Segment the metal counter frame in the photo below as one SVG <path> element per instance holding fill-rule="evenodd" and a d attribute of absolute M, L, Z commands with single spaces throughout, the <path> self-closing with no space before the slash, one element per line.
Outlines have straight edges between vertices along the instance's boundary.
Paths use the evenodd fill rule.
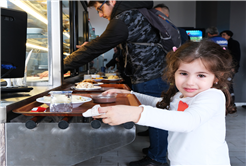
<path fill-rule="evenodd" d="M 33 94 L 31 96 L 3 107 L 1 103 L 1 114 L 0 135 L 1 133 L 0 150 L 1 166 L 31 165 L 35 166 L 40 165 L 46 166 L 51 165 L 73 165 L 89 159 L 106 152 L 127 145 L 134 141 L 136 128 L 126 129 L 123 125 L 115 126 L 110 126 L 103 123 L 99 129 L 92 128 L 89 122 L 83 122 L 80 117 L 74 117 L 73 121 L 70 123 L 68 128 L 64 129 L 59 128 L 58 125 L 59 118 L 51 122 L 44 121 L 38 124 L 36 128 L 30 129 L 26 128 L 25 123 L 32 116 L 24 117 L 23 121 L 14 122 L 14 121 L 9 122 L 7 115 L 13 110 L 24 106 L 36 100 L 36 98 L 48 95 L 48 92 L 52 90 L 60 90 L 69 89 L 73 84 L 65 84 L 55 88 L 48 88 L 41 93 Z M 139 101 L 135 102 L 131 99 L 128 99 L 130 105 L 140 105 Z"/>

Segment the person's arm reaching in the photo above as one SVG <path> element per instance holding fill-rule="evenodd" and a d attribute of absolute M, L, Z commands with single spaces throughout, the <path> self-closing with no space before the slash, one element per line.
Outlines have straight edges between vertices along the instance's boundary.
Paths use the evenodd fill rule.
<path fill-rule="evenodd" d="M 85 42 L 81 45 L 76 45 L 76 48 L 79 48 L 87 44 L 89 42 Z"/>
<path fill-rule="evenodd" d="M 75 46 L 80 49 L 75 51 L 68 56 L 64 59 L 64 73 L 65 73 L 69 70 L 79 67 L 91 61 L 102 54 L 113 48 L 117 45 L 125 41 L 128 37 L 128 29 L 126 25 L 121 20 L 113 19 L 108 25 L 106 29 L 103 34 L 99 37 L 95 39 L 90 42 L 86 42 L 81 46 Z M 47 77 L 48 75 L 48 71 L 46 71 L 41 74 L 40 73 L 40 78 Z"/>
<path fill-rule="evenodd" d="M 104 53 L 108 51 L 117 45 L 127 40 L 128 36 L 128 29 L 124 22 L 120 20 L 116 19 L 112 19 L 114 20 L 111 20 L 103 34 L 99 37 L 95 39 L 88 43 L 84 46 L 75 51 L 64 59 L 64 72 L 68 71 L 68 70 L 76 68 L 81 66 L 91 61 L 95 58 Z"/>

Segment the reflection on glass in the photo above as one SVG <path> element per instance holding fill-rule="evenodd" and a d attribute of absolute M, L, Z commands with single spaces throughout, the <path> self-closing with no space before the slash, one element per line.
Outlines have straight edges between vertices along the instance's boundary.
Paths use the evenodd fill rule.
<path fill-rule="evenodd" d="M 63 23 L 62 21 L 63 31 L 63 58 L 64 58 L 70 55 L 71 52 L 70 47 L 70 42 L 71 44 L 70 37 L 70 21 L 71 23 L 69 12 L 70 14 L 69 4 L 69 0 L 64 0 L 66 1 L 62 1 L 62 15 Z M 85 11 L 80 1 L 77 2 L 78 12 L 78 21 L 77 19 L 78 25 L 78 37 L 77 35 L 78 43 L 75 44 L 77 45 L 81 45 L 86 41 L 84 31 L 85 22 L 84 17 Z M 80 73 L 86 71 L 86 65 L 84 65 L 80 67 L 78 72 Z M 63 76 L 65 77 L 70 75 L 70 73 L 67 73 Z"/>
<path fill-rule="evenodd" d="M 64 58 L 69 55 L 70 55 L 70 26 L 69 9 L 69 1 L 62 1 L 62 16 L 63 22 L 62 20 L 63 32 L 63 54 Z"/>
<path fill-rule="evenodd" d="M 83 18 L 85 10 L 84 9 L 81 3 L 78 3 L 78 35 L 79 33 L 78 41 L 79 43 L 77 44 L 82 45 L 86 40 L 84 36 L 84 31 L 83 27 L 84 29 L 83 25 L 84 21 L 83 19 L 85 18 Z"/>
<path fill-rule="evenodd" d="M 68 57 L 66 56 L 70 55 L 70 25 L 69 8 L 69 1 L 62 1 L 62 18 L 63 34 L 63 58 Z M 64 73 L 64 77 L 70 76 L 70 72 L 69 72 L 65 74 Z"/>
<path fill-rule="evenodd" d="M 31 82 L 48 81 L 48 77 L 42 78 L 44 79 L 39 79 L 39 73 L 41 73 L 48 70 L 48 48 L 47 23 L 48 25 L 47 16 L 47 0 L 40 0 L 36 1 L 28 0 L 7 0 L 7 8 L 24 11 L 28 13 L 27 31 L 26 54 L 27 57 L 29 53 L 32 49 L 33 50 L 29 57 L 28 58 L 26 69 L 27 82 Z"/>
<path fill-rule="evenodd" d="M 81 3 L 78 3 L 78 36 L 79 34 L 78 39 L 78 44 L 81 45 L 89 39 L 86 39 L 86 28 L 83 26 L 87 26 L 87 24 L 86 20 L 87 20 L 86 16 L 87 16 L 86 12 Z M 86 72 L 87 68 L 86 69 L 86 65 L 84 65 L 79 68 L 79 72 L 82 73 Z M 90 66 L 90 65 L 91 64 L 87 65 Z"/>

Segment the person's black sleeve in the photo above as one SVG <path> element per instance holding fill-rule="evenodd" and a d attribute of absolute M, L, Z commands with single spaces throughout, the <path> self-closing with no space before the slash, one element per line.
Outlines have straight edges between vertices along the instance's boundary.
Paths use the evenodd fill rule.
<path fill-rule="evenodd" d="M 91 61 L 100 55 L 108 51 L 119 44 L 127 40 L 128 36 L 128 29 L 124 22 L 120 20 L 116 19 L 112 19 L 114 20 L 111 20 L 106 29 L 101 36 L 93 40 L 80 48 L 74 52 L 64 59 L 64 72 L 67 72 L 68 70 L 76 68 L 81 66 Z"/>
<path fill-rule="evenodd" d="M 108 68 L 112 66 L 116 66 L 114 65 L 118 62 L 114 59 L 116 58 L 112 58 L 106 65 L 107 69 Z"/>
<path fill-rule="evenodd" d="M 235 72 L 237 73 L 239 69 L 240 65 L 241 54 L 240 45 L 238 41 L 234 40 L 233 40 L 232 44 L 230 46 L 230 50 L 233 57 L 233 59 L 235 67 Z"/>
<path fill-rule="evenodd" d="M 240 62 L 241 57 L 241 53 L 239 41 L 238 43 L 236 40 L 233 46 L 233 53 L 236 55 L 235 58 L 237 61 L 238 62 Z"/>

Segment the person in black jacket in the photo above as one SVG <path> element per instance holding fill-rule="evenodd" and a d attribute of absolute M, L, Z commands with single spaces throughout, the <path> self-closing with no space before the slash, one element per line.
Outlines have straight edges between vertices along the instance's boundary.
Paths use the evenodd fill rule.
<path fill-rule="evenodd" d="M 232 38 L 233 34 L 233 32 L 229 30 L 225 30 L 220 33 L 221 38 L 222 37 L 225 38 L 228 42 L 228 49 L 230 52 L 233 58 L 233 60 L 235 72 L 236 73 L 238 72 L 240 65 L 241 53 L 240 46 L 239 42 L 235 40 Z"/>
<path fill-rule="evenodd" d="M 112 0 L 108 1 L 90 1 L 88 5 L 89 7 L 93 6 L 98 12 L 100 17 L 108 19 L 109 21 L 105 31 L 97 38 L 80 47 L 80 48 L 72 53 L 64 59 L 64 72 L 77 68 L 91 61 L 95 58 L 115 47 L 121 43 L 124 59 L 124 63 L 126 59 L 124 70 L 125 74 L 131 78 L 132 87 L 133 91 L 157 97 L 161 97 L 161 92 L 168 89 L 169 85 L 162 80 L 163 71 L 166 65 L 165 60 L 166 52 L 160 47 L 148 45 L 140 45 L 132 43 L 158 43 L 160 39 L 159 31 L 152 26 L 148 21 L 137 9 L 142 8 L 147 8 L 149 9 L 153 7 L 153 1 L 120 1 Z M 153 165 L 151 166 L 163 165 L 167 165 L 166 155 L 167 149 L 167 138 L 168 132 L 157 128 L 149 127 L 152 137 L 157 137 L 161 140 L 163 140 L 161 144 L 158 142 L 154 142 L 158 148 L 141 160 L 132 162 L 128 165 L 132 166 L 139 165 L 144 166 Z"/>
<path fill-rule="evenodd" d="M 235 73 L 237 73 L 239 69 L 240 65 L 241 53 L 240 46 L 239 42 L 235 40 L 232 38 L 233 34 L 233 32 L 229 30 L 225 30 L 220 33 L 221 38 L 222 37 L 225 38 L 228 42 L 228 49 L 230 52 L 232 56 L 233 60 L 233 65 L 234 67 L 232 72 L 233 74 L 232 73 L 232 78 L 230 78 L 233 83 L 233 80 Z M 230 88 L 230 92 L 232 97 L 232 101 L 234 104 L 235 99 L 234 88 L 233 89 L 233 84 L 232 84 Z M 236 107 L 235 108 L 236 110 Z"/>

